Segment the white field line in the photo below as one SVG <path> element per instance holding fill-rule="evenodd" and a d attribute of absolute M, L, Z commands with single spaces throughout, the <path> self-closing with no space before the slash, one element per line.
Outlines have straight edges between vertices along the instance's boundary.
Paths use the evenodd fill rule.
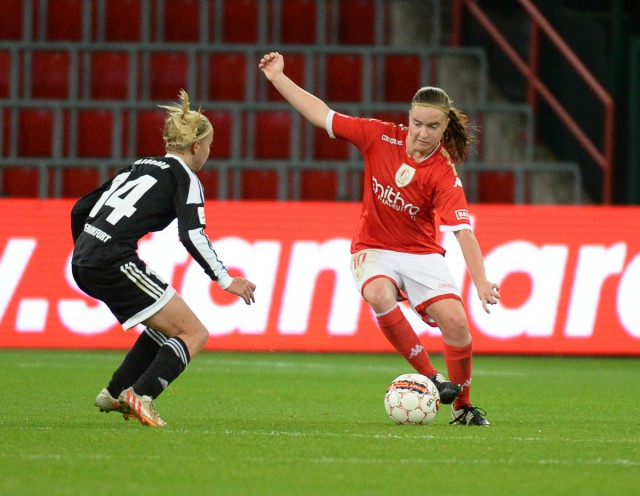
<path fill-rule="evenodd" d="M 534 465 L 561 466 L 602 467 L 607 466 L 640 467 L 640 461 L 621 458 L 606 459 L 602 457 L 580 459 L 572 458 L 568 459 L 552 458 L 535 459 L 527 460 L 523 458 L 509 457 L 508 458 L 486 459 L 464 459 L 464 465 L 530 466 Z M 431 466 L 436 461 L 439 465 L 446 464 L 460 466 L 461 458 L 421 457 L 410 457 L 412 458 L 374 457 L 304 457 L 304 464 L 310 463 L 326 465 L 333 464 L 341 465 L 345 464 L 358 465 L 377 465 L 394 463 Z M 60 461 L 77 460 L 108 461 L 116 458 L 120 460 L 129 456 L 138 460 L 142 459 L 152 461 L 160 460 L 160 456 L 138 453 L 134 454 L 120 453 L 114 455 L 108 454 L 81 454 L 77 453 L 59 454 L 54 453 L 40 454 L 17 454 L 13 452 L 0 452 L 0 459 L 18 460 L 26 462 L 31 461 Z M 248 456 L 252 463 L 273 463 L 276 458 L 279 462 L 295 464 L 302 460 L 298 457 L 275 456 L 263 457 L 256 456 L 252 454 Z M 214 456 L 203 456 L 199 453 L 198 460 L 207 459 L 214 462 L 219 460 Z"/>
<path fill-rule="evenodd" d="M 340 363 L 333 361 L 330 363 L 309 361 L 308 362 L 277 360 L 268 360 L 270 361 L 246 359 L 248 360 L 221 359 L 203 364 L 199 368 L 193 367 L 196 372 L 210 372 L 211 367 L 237 367 L 246 370 L 247 367 L 255 368 L 276 369 L 284 370 L 288 369 L 293 372 L 300 372 L 301 369 L 335 372 L 341 370 L 351 370 L 391 372 L 395 372 L 400 373 L 401 369 L 396 365 L 366 365 L 355 363 L 347 363 L 349 359 L 349 355 L 345 355 L 345 363 Z M 493 370 L 485 369 L 475 366 L 473 372 L 474 376 L 478 375 L 483 376 L 521 376 L 528 375 L 523 372 L 510 370 Z M 404 368 L 409 372 L 411 367 L 407 364 Z M 189 365 L 195 365 L 195 362 Z"/>
<path fill-rule="evenodd" d="M 409 371 L 411 367 L 400 360 L 400 365 L 367 365 L 351 362 L 349 353 L 344 355 L 344 362 L 340 362 L 333 359 L 334 355 L 329 363 L 322 360 L 322 355 L 308 355 L 308 360 L 290 360 L 283 359 L 284 353 L 276 360 L 267 360 L 255 359 L 249 356 L 245 359 L 218 357 L 213 354 L 200 358 L 196 357 L 189 367 L 190 373 L 208 373 L 222 367 L 234 367 L 244 370 L 248 367 L 298 372 L 304 370 L 337 372 L 341 370 L 350 371 L 373 371 L 395 373 L 405 369 Z M 92 369 L 100 369 L 106 367 L 117 367 L 126 354 L 126 350 L 122 350 L 119 356 L 114 356 L 112 351 L 102 356 L 98 353 L 87 354 L 79 353 L 59 353 L 56 362 L 44 361 L 30 361 L 24 360 L 14 365 L 23 369 L 76 370 L 80 366 Z M 476 366 L 473 371 L 474 376 L 514 377 L 527 375 L 519 370 L 489 369 Z"/>
<path fill-rule="evenodd" d="M 350 362 L 351 355 L 345 354 L 343 364 L 332 359 L 330 364 L 313 355 L 309 355 L 309 361 L 288 360 L 263 360 L 250 357 L 244 359 L 217 357 L 213 355 L 194 360 L 190 365 L 189 369 L 190 373 L 209 373 L 214 369 L 233 367 L 245 370 L 249 368 L 258 368 L 280 370 L 290 370 L 296 372 L 303 370 L 327 371 L 334 372 L 341 370 L 378 371 L 383 372 L 398 373 L 402 365 L 366 365 Z M 87 356 L 80 353 L 61 353 L 57 362 L 53 363 L 46 363 L 39 361 L 23 361 L 19 362 L 14 366 L 25 369 L 50 369 L 60 370 L 71 369 L 76 370 L 80 366 L 85 368 L 100 369 L 109 366 L 117 367 L 126 354 L 126 350 L 122 350 L 120 358 L 111 354 L 102 356 L 98 352 Z M 523 371 L 487 369 L 476 366 L 473 372 L 474 376 L 502 376 L 509 377 L 526 375 Z M 410 367 L 408 364 L 404 367 L 409 371 Z"/>
<path fill-rule="evenodd" d="M 195 431 L 188 429 L 172 428 L 171 433 L 190 434 L 239 437 L 244 436 L 251 436 L 301 438 L 340 438 L 367 439 L 391 441 L 396 440 L 404 442 L 416 440 L 442 440 L 443 437 L 440 430 L 437 435 L 425 433 L 421 434 L 400 435 L 391 433 L 373 434 L 365 434 L 353 432 L 333 432 L 323 431 L 309 432 L 272 430 L 268 431 L 252 430 L 239 430 L 225 429 L 220 431 L 204 430 Z M 567 438 L 535 436 L 530 437 L 513 436 L 500 438 L 504 442 L 548 443 L 585 444 L 613 444 L 617 445 L 628 444 L 632 448 L 636 445 L 640 445 L 640 438 L 613 439 L 605 438 Z M 446 439 L 452 441 L 495 442 L 495 436 L 470 435 L 461 435 L 453 431 L 463 429 L 458 426 L 447 431 Z"/>
<path fill-rule="evenodd" d="M 601 457 L 581 460 L 575 459 L 548 459 L 528 460 L 510 457 L 511 458 L 487 459 L 464 459 L 462 463 L 466 465 L 495 465 L 502 466 L 509 465 L 513 466 L 526 465 L 583 466 L 621 466 L 636 467 L 640 466 L 640 461 L 621 459 L 606 460 Z M 365 465 L 397 463 L 403 464 L 432 466 L 433 463 L 457 466 L 461 464 L 461 458 L 443 458 L 439 457 L 429 458 L 421 458 L 417 457 L 407 458 L 371 458 L 349 457 L 323 457 L 315 458 L 304 458 L 305 463 L 326 464 L 354 464 Z M 282 461 L 292 463 L 299 462 L 300 458 L 280 459 Z M 268 462 L 274 458 L 255 458 L 250 459 L 257 462 L 261 461 Z"/>

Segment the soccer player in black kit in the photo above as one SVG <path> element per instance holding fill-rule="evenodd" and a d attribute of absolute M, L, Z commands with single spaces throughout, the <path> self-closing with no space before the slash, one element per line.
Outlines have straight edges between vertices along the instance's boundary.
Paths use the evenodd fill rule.
<path fill-rule="evenodd" d="M 195 173 L 203 167 L 209 155 L 214 132 L 211 122 L 199 111 L 191 110 L 187 93 L 182 89 L 179 103 L 163 107 L 167 112 L 163 133 L 166 155 L 139 159 L 94 191 L 79 199 L 72 209 L 71 219 L 74 248 L 72 260 L 72 273 L 79 287 L 89 295 L 104 302 L 116 317 L 125 330 L 141 324 L 146 326 L 106 387 L 97 396 L 96 405 L 102 412 L 119 411 L 127 418 L 135 417 L 145 426 L 163 426 L 167 425 L 158 414 L 153 401 L 181 374 L 191 359 L 204 348 L 209 336 L 207 329 L 172 286 L 150 269 L 137 255 L 138 240 L 149 232 L 161 230 L 177 218 L 180 241 L 210 278 L 231 294 L 241 297 L 249 305 L 254 302 L 255 284 L 242 277 L 231 277 L 205 234 L 204 196 L 202 186 Z"/>

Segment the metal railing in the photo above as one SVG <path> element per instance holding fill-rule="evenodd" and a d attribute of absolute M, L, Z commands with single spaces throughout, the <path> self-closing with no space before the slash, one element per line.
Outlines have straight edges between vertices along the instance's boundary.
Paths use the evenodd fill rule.
<path fill-rule="evenodd" d="M 453 35 L 454 45 L 460 46 L 462 38 L 462 15 L 465 8 L 469 11 L 526 79 L 528 86 L 528 103 L 535 111 L 538 94 L 542 97 L 584 149 L 599 166 L 603 175 L 602 203 L 608 204 L 612 203 L 613 188 L 612 179 L 613 175 L 615 104 L 613 99 L 530 0 L 517 0 L 529 16 L 531 23 L 531 33 L 529 43 L 529 61 L 524 60 L 476 2 L 475 0 L 454 0 Z M 602 146 L 598 148 L 539 77 L 538 70 L 540 39 L 541 34 L 545 34 L 569 64 L 589 87 L 604 107 L 605 114 Z"/>

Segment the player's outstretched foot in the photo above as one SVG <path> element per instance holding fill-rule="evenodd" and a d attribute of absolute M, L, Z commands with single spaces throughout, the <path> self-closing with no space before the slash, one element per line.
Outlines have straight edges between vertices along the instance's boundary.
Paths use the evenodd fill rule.
<path fill-rule="evenodd" d="M 103 388 L 100 392 L 96 397 L 95 404 L 101 412 L 109 413 L 107 412 L 116 411 L 122 413 L 126 421 L 131 416 L 128 405 L 122 403 L 117 399 L 112 396 L 109 392 L 107 388 Z"/>
<path fill-rule="evenodd" d="M 140 395 L 136 394 L 132 387 L 130 387 L 122 392 L 118 398 L 118 402 L 126 405 L 129 409 L 129 415 L 138 419 L 143 425 L 155 427 L 163 427 L 167 425 L 158 414 L 156 410 L 152 399 L 150 396 Z"/>
<path fill-rule="evenodd" d="M 487 413 L 483 409 L 469 405 L 465 405 L 459 409 L 452 408 L 452 416 L 453 420 L 449 424 L 473 425 L 480 426 L 489 426 L 490 422 L 484 417 Z"/>
<path fill-rule="evenodd" d="M 429 378 L 435 385 L 440 395 L 440 402 L 443 404 L 451 404 L 458 396 L 462 390 L 462 387 L 460 385 L 447 380 L 441 373 L 439 373 L 429 376 Z"/>

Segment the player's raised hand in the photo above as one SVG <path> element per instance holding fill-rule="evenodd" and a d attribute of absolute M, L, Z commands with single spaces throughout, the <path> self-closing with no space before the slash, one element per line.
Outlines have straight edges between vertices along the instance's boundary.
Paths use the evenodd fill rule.
<path fill-rule="evenodd" d="M 271 52 L 264 55 L 260 60 L 259 67 L 263 72 L 269 81 L 271 81 L 279 74 L 283 72 L 284 68 L 284 59 L 282 55 L 277 52 Z"/>
<path fill-rule="evenodd" d="M 230 293 L 240 297 L 244 300 L 247 305 L 255 302 L 254 292 L 256 288 L 255 284 L 242 277 L 236 277 L 230 285 L 225 289 Z"/>

